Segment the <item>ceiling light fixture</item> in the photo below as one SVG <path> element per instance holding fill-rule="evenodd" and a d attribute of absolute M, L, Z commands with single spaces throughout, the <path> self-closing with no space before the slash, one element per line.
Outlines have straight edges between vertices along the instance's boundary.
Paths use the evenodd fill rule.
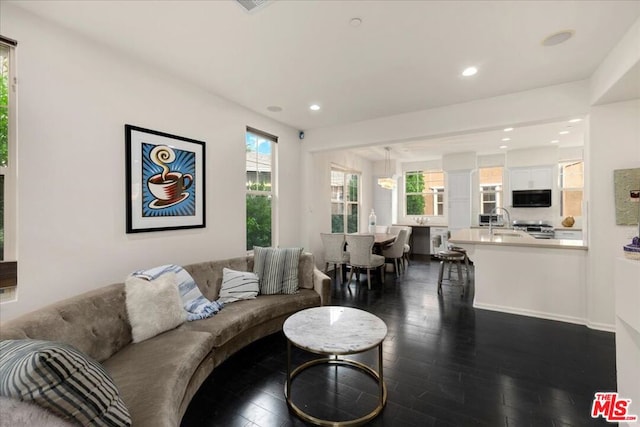
<path fill-rule="evenodd" d="M 551 46 L 555 46 L 565 42 L 571 38 L 575 34 L 575 30 L 563 30 L 550 35 L 543 39 L 544 40 L 540 43 L 544 46 L 550 47 Z"/>
<path fill-rule="evenodd" d="M 267 110 L 273 112 L 279 112 L 283 111 L 283 108 L 279 106 L 273 105 L 267 107 Z"/>
<path fill-rule="evenodd" d="M 507 127 L 509 128 L 505 128 L 504 131 L 505 132 L 510 132 L 514 130 L 514 128 L 512 127 Z"/>
<path fill-rule="evenodd" d="M 463 76 L 467 77 L 475 75 L 478 71 L 478 69 L 477 68 L 472 66 L 473 67 L 469 67 L 463 70 L 462 75 Z"/>
<path fill-rule="evenodd" d="M 582 121 L 582 119 L 580 118 L 575 118 L 570 120 L 569 119 L 569 123 L 576 123 Z"/>
<path fill-rule="evenodd" d="M 561 135 L 565 135 L 570 133 L 569 131 L 565 130 L 564 131 L 560 131 L 559 134 Z"/>
<path fill-rule="evenodd" d="M 314 104 L 310 105 L 309 109 L 313 111 L 317 111 L 320 110 L 321 107 L 317 104 Z"/>
<path fill-rule="evenodd" d="M 550 143 L 555 144 L 559 143 L 559 140 L 555 139 L 557 140 L 551 140 Z"/>
<path fill-rule="evenodd" d="M 506 137 L 508 138 L 502 138 L 503 143 L 504 142 L 509 141 L 512 139 L 510 138 Z"/>
<path fill-rule="evenodd" d="M 394 179 L 394 175 L 389 175 L 390 163 L 390 153 L 391 147 L 385 147 L 385 177 L 380 178 L 376 181 L 380 187 L 391 190 L 396 187 L 396 180 Z"/>
<path fill-rule="evenodd" d="M 357 17 L 355 17 L 351 19 L 349 23 L 351 27 L 357 27 L 361 25 L 362 23 L 362 19 Z"/>
<path fill-rule="evenodd" d="M 509 147 L 506 145 L 502 145 L 498 147 L 501 149 L 505 149 Z"/>

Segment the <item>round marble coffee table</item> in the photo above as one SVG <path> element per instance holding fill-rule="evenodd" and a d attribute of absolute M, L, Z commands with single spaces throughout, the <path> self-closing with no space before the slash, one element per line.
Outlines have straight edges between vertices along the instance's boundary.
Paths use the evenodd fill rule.
<path fill-rule="evenodd" d="M 284 323 L 283 330 L 287 340 L 287 380 L 284 391 L 287 403 L 293 412 L 304 420 L 320 426 L 355 426 L 364 424 L 376 417 L 383 410 L 387 397 L 387 392 L 383 377 L 382 343 L 387 334 L 387 326 L 380 318 L 368 312 L 354 308 L 334 306 L 325 306 L 302 310 L 289 317 Z M 344 421 L 330 421 L 317 418 L 306 413 L 293 403 L 291 396 L 291 384 L 293 379 L 304 370 L 319 364 L 345 365 L 359 369 L 375 379 L 379 387 L 379 402 L 375 409 L 368 414 L 356 419 Z M 301 349 L 328 357 L 311 360 L 291 370 L 291 344 Z M 378 347 L 378 370 L 357 361 L 338 356 L 351 355 L 369 350 Z"/>

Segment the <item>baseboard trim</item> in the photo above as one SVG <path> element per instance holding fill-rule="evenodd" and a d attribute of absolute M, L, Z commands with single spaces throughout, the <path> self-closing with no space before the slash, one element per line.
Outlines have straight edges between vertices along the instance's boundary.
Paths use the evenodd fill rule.
<path fill-rule="evenodd" d="M 548 320 L 559 321 L 574 324 L 584 325 L 591 329 L 600 330 L 608 332 L 615 332 L 615 325 L 591 322 L 587 321 L 587 319 L 569 316 L 560 315 L 532 310 L 509 307 L 490 304 L 480 303 L 474 301 L 473 307 L 476 308 L 512 314 L 538 318 Z"/>

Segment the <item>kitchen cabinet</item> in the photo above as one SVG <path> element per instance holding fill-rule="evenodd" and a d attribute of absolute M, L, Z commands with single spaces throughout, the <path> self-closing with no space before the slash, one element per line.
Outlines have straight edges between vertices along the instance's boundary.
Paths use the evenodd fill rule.
<path fill-rule="evenodd" d="M 575 240 L 582 240 L 582 231 L 580 230 L 555 230 L 554 233 L 554 239 Z"/>
<path fill-rule="evenodd" d="M 468 228 L 471 226 L 471 175 L 470 171 L 456 171 L 447 173 L 447 181 L 448 219 L 448 224 L 449 228 L 454 230 Z"/>
<path fill-rule="evenodd" d="M 553 189 L 553 166 L 545 166 L 541 167 L 514 168 L 510 170 L 510 190 L 516 190 L 541 189 Z"/>

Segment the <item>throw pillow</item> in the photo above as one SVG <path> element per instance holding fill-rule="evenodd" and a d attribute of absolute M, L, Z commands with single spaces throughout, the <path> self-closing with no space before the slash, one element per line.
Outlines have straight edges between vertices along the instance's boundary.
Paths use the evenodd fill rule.
<path fill-rule="evenodd" d="M 251 272 L 231 270 L 227 268 L 223 268 L 223 279 L 218 301 L 225 303 L 229 303 L 245 299 L 255 299 L 259 291 L 259 280 L 257 275 Z"/>
<path fill-rule="evenodd" d="M 254 272 L 258 275 L 259 279 L 260 293 L 266 295 L 284 293 L 291 294 L 297 292 L 298 283 L 299 258 L 303 248 L 274 248 L 254 247 Z"/>
<path fill-rule="evenodd" d="M 128 410 L 120 397 L 118 390 L 112 379 L 100 364 L 68 344 L 46 341 L 24 339 L 26 340 L 7 340 L 0 342 L 0 395 L 11 398 L 33 402 L 65 419 L 70 419 L 85 426 L 131 426 L 131 418 Z"/>
<path fill-rule="evenodd" d="M 175 273 L 168 273 L 150 281 L 139 277 L 130 277 L 125 280 L 126 302 L 126 307 L 132 330 L 133 343 L 137 343 L 148 339 L 168 330 L 173 329 L 186 321 L 186 313 L 182 307 L 182 303 L 176 281 Z"/>

